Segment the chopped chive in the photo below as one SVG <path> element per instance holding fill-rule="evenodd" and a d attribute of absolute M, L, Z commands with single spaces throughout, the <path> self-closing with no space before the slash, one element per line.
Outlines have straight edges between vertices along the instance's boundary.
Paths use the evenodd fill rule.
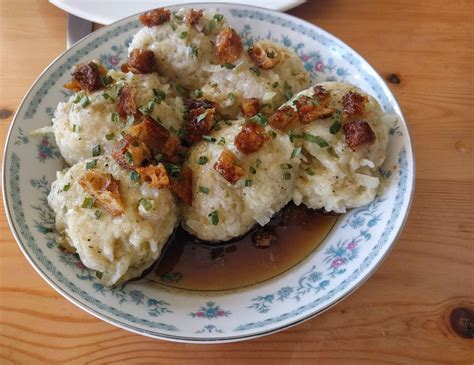
<path fill-rule="evenodd" d="M 198 57 L 198 51 L 199 51 L 198 47 L 192 45 L 190 46 L 189 47 L 190 51 L 189 51 L 191 56 Z"/>
<path fill-rule="evenodd" d="M 252 186 L 253 180 L 249 179 L 248 179 L 246 180 L 245 181 L 245 186 L 248 187 Z"/>
<path fill-rule="evenodd" d="M 133 158 L 133 157 L 130 151 L 126 151 L 126 153 L 124 155 L 125 158 L 129 164 L 133 164 L 134 163 Z"/>
<path fill-rule="evenodd" d="M 168 163 L 164 164 L 166 170 L 169 175 L 173 177 L 178 177 L 180 174 L 180 166 L 176 164 L 171 164 Z"/>
<path fill-rule="evenodd" d="M 109 141 L 114 139 L 115 135 L 114 133 L 108 133 L 110 134 L 106 134 L 106 136 L 105 136 L 108 141 L 109 139 Z"/>
<path fill-rule="evenodd" d="M 302 148 L 300 147 L 296 147 L 298 148 L 294 148 L 291 155 L 291 159 L 299 157 L 301 154 L 301 152 Z"/>
<path fill-rule="evenodd" d="M 329 129 L 330 133 L 334 135 L 341 129 L 342 125 L 339 121 L 335 121 L 330 127 Z"/>
<path fill-rule="evenodd" d="M 218 20 L 216 21 L 220 21 L 225 17 L 221 14 L 217 13 L 214 15 L 214 19 Z"/>
<path fill-rule="evenodd" d="M 284 170 L 292 169 L 292 165 L 287 163 L 282 163 L 284 164 L 280 164 L 280 168 Z"/>
<path fill-rule="evenodd" d="M 111 114 L 111 118 L 112 122 L 118 122 L 119 118 L 119 116 L 117 112 L 114 112 Z"/>
<path fill-rule="evenodd" d="M 135 121 L 134 116 L 133 117 L 132 115 L 128 117 L 126 125 L 129 126 L 133 125 Z"/>
<path fill-rule="evenodd" d="M 253 67 L 248 68 L 258 76 L 262 75 L 261 74 L 261 71 L 256 67 L 253 66 Z"/>
<path fill-rule="evenodd" d="M 102 279 L 103 275 L 103 273 L 98 271 L 96 271 L 95 275 L 98 279 Z"/>
<path fill-rule="evenodd" d="M 140 177 L 139 173 L 135 170 L 130 172 L 129 176 L 132 182 L 138 182 Z"/>
<path fill-rule="evenodd" d="M 320 148 L 328 147 L 329 145 L 322 137 L 313 135 L 311 134 L 305 133 L 304 132 L 303 137 L 304 140 L 312 143 L 316 143 Z"/>
<path fill-rule="evenodd" d="M 263 114 L 259 113 L 254 116 L 248 119 L 252 122 L 255 123 L 256 123 L 264 127 L 268 124 L 268 120 Z"/>
<path fill-rule="evenodd" d="M 95 145 L 92 149 L 92 156 L 95 157 L 99 156 L 101 153 L 101 146 L 99 145 Z"/>
<path fill-rule="evenodd" d="M 104 98 L 105 99 L 109 99 L 110 97 L 110 95 L 109 94 L 104 92 L 102 95 Z"/>
<path fill-rule="evenodd" d="M 225 145 L 226 142 L 224 137 L 221 137 L 218 143 L 218 145 L 222 145 L 221 146 Z"/>
<path fill-rule="evenodd" d="M 279 83 L 275 81 L 272 85 L 273 88 L 277 88 L 279 85 Z"/>
<path fill-rule="evenodd" d="M 183 17 L 179 15 L 177 15 L 177 12 L 173 12 L 173 16 L 177 19 L 179 20 L 183 20 Z"/>
<path fill-rule="evenodd" d="M 97 164 L 97 159 L 93 159 L 95 160 L 89 161 L 86 163 L 86 170 L 90 170 L 95 168 Z"/>
<path fill-rule="evenodd" d="M 183 95 L 187 93 L 186 87 L 185 89 L 182 85 L 177 85 L 176 88 L 179 93 L 183 94 Z"/>
<path fill-rule="evenodd" d="M 189 32 L 183 31 L 185 32 L 181 32 L 179 35 L 180 40 L 181 39 L 185 39 L 187 37 L 188 33 Z"/>
<path fill-rule="evenodd" d="M 63 186 L 63 191 L 65 192 L 69 190 L 71 185 L 70 183 L 67 184 Z"/>
<path fill-rule="evenodd" d="M 198 99 L 199 98 L 203 97 L 203 93 L 202 89 L 196 89 L 195 91 L 195 95 Z"/>
<path fill-rule="evenodd" d="M 260 159 L 256 159 L 256 166 L 257 168 L 260 167 L 260 166 L 262 162 Z"/>
<path fill-rule="evenodd" d="M 224 67 L 228 69 L 233 69 L 237 66 L 235 64 L 229 63 L 225 63 L 220 66 L 223 67 Z"/>
<path fill-rule="evenodd" d="M 234 103 L 236 99 L 236 97 L 233 93 L 229 93 L 228 95 L 228 99 L 232 101 L 232 103 Z"/>
<path fill-rule="evenodd" d="M 208 157 L 206 156 L 201 156 L 197 159 L 197 163 L 200 165 L 205 165 L 208 161 Z"/>
<path fill-rule="evenodd" d="M 293 93 L 290 91 L 285 91 L 284 93 L 285 99 L 288 101 L 289 100 L 293 97 Z"/>
<path fill-rule="evenodd" d="M 146 211 L 150 211 L 153 207 L 153 203 L 155 203 L 151 200 L 146 198 L 141 198 L 139 202 L 139 203 Z"/>
<path fill-rule="evenodd" d="M 198 191 L 199 189 L 199 192 L 206 194 L 208 194 L 209 190 L 209 188 L 203 186 L 199 186 Z"/>
<path fill-rule="evenodd" d="M 94 214 L 96 218 L 96 219 L 100 219 L 102 215 L 102 211 L 98 210 L 96 210 Z"/>
<path fill-rule="evenodd" d="M 216 142 L 216 138 L 212 137 L 208 135 L 205 135 L 201 138 L 204 138 L 202 139 L 208 142 L 214 143 Z"/>
<path fill-rule="evenodd" d="M 284 83 L 284 89 L 287 90 L 293 89 L 292 88 L 287 82 L 286 80 Z"/>
<path fill-rule="evenodd" d="M 275 131 L 271 130 L 270 130 L 266 133 L 273 139 L 275 139 L 277 137 L 277 133 Z"/>
<path fill-rule="evenodd" d="M 82 208 L 92 209 L 94 203 L 94 199 L 90 197 L 85 197 L 82 204 Z"/>
<path fill-rule="evenodd" d="M 215 211 L 211 212 L 208 216 L 212 225 L 217 225 L 219 223 L 219 219 L 218 212 L 216 209 Z"/>
<path fill-rule="evenodd" d="M 86 108 L 90 103 L 90 101 L 88 97 L 86 96 L 88 95 L 84 95 L 82 99 L 81 100 L 81 104 L 83 108 Z"/>
<path fill-rule="evenodd" d="M 107 76 L 101 76 L 100 78 L 104 86 L 106 86 L 112 83 L 113 81 L 112 77 L 109 75 L 105 75 Z"/>
<path fill-rule="evenodd" d="M 257 172 L 255 168 L 251 166 L 249 169 L 252 174 L 256 174 L 256 172 Z"/>
<path fill-rule="evenodd" d="M 170 22 L 169 24 L 172 30 L 175 31 L 176 31 L 177 27 L 177 26 L 174 22 Z"/>
<path fill-rule="evenodd" d="M 163 91 L 159 89 L 153 89 L 153 91 L 156 101 L 158 104 L 162 102 L 161 101 L 165 100 L 166 96 L 166 93 Z"/>
<path fill-rule="evenodd" d="M 342 113 L 340 109 L 337 109 L 335 113 L 335 122 L 331 125 L 329 130 L 331 134 L 335 135 L 341 128 L 342 126 L 342 122 L 341 124 L 342 118 Z"/>
<path fill-rule="evenodd" d="M 292 179 L 291 178 L 291 174 L 289 173 L 284 173 L 283 175 L 283 179 L 288 180 Z"/>
<path fill-rule="evenodd" d="M 147 103 L 147 108 L 146 106 L 148 114 L 151 114 L 153 112 L 155 104 L 153 100 Z"/>
<path fill-rule="evenodd" d="M 311 168 L 307 168 L 305 171 L 308 175 L 313 176 L 315 175 L 315 173 Z"/>
<path fill-rule="evenodd" d="M 62 209 L 62 210 L 64 214 L 67 213 L 68 208 L 67 207 L 65 204 Z"/>
<path fill-rule="evenodd" d="M 81 100 L 83 95 L 81 93 L 77 93 L 73 101 L 71 101 L 75 104 L 79 103 Z"/>
<path fill-rule="evenodd" d="M 80 127 L 78 125 L 74 124 L 73 123 L 72 130 L 74 132 L 79 133 L 80 129 Z"/>

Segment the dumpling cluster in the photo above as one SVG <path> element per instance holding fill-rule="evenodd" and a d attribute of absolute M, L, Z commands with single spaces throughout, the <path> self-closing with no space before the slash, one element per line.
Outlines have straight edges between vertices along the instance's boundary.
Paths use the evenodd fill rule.
<path fill-rule="evenodd" d="M 157 9 L 140 15 L 144 28 L 137 33 L 130 45 L 128 61 L 119 71 L 107 71 L 97 60 L 76 66 L 72 80 L 64 86 L 76 93 L 67 101 L 57 106 L 52 126 L 42 129 L 54 133 L 60 150 L 70 168 L 58 174 L 48 199 L 56 215 L 56 226 L 65 247 L 77 252 L 86 266 L 97 271 L 98 276 L 106 285 L 114 285 L 139 276 L 158 258 L 163 247 L 178 224 L 200 239 L 213 242 L 230 240 L 246 233 L 256 224 L 264 225 L 290 201 L 316 209 L 339 212 L 368 203 L 377 195 L 380 184 L 377 170 L 385 158 L 388 138 L 381 108 L 374 99 L 352 85 L 335 83 L 324 83 L 308 89 L 308 76 L 296 53 L 269 41 L 259 41 L 245 51 L 241 39 L 220 14 L 192 9 L 172 13 L 165 9 Z"/>

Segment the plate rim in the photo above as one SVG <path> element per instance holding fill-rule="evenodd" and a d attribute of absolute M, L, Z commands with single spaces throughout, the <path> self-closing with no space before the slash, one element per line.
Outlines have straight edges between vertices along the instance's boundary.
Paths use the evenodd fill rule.
<path fill-rule="evenodd" d="M 327 311 L 347 298 L 367 281 L 378 269 L 390 254 L 404 229 L 412 207 L 415 188 L 416 174 L 416 159 L 410 130 L 396 97 L 392 92 L 383 78 L 367 60 L 350 46 L 334 35 L 322 28 L 292 15 L 257 6 L 237 4 L 227 4 L 211 2 L 203 2 L 199 3 L 186 3 L 175 5 L 180 7 L 195 6 L 217 7 L 222 6 L 236 6 L 250 10 L 257 10 L 282 17 L 297 23 L 302 22 L 306 27 L 313 28 L 339 43 L 354 55 L 366 64 L 366 68 L 393 100 L 394 109 L 407 131 L 405 145 L 407 152 L 408 160 L 412 165 L 411 179 L 408 179 L 407 187 L 411 190 L 408 199 L 407 207 L 402 214 L 404 214 L 394 238 L 380 258 L 369 271 L 365 272 L 352 287 L 339 298 L 314 312 L 283 325 L 278 325 L 274 328 L 238 336 L 215 337 L 201 338 L 160 334 L 122 322 L 101 313 L 78 300 L 62 289 L 51 279 L 41 269 L 33 260 L 25 248 L 13 222 L 10 207 L 8 203 L 6 177 L 7 153 L 11 144 L 12 132 L 18 120 L 20 111 L 33 90 L 40 80 L 56 63 L 60 59 L 70 52 L 75 51 L 90 39 L 100 36 L 118 23 L 122 22 L 127 23 L 133 20 L 139 13 L 131 15 L 105 26 L 83 38 L 72 47 L 59 54 L 39 75 L 23 97 L 10 124 L 6 140 L 2 162 L 2 181 L 3 185 L 2 194 L 7 220 L 11 231 L 20 249 L 31 265 L 36 271 L 49 285 L 70 302 L 97 318 L 115 326 L 134 333 L 156 339 L 166 340 L 174 342 L 200 344 L 236 342 L 260 337 L 281 331 L 307 321 Z"/>

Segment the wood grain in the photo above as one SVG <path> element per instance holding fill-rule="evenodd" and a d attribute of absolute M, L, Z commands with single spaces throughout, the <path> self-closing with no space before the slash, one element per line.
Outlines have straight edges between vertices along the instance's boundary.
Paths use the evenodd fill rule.
<path fill-rule="evenodd" d="M 474 2 L 468 0 L 396 1 L 376 1 L 309 0 L 306 4 L 289 12 L 331 32 L 352 46 L 371 62 L 382 75 L 397 73 L 401 79 L 401 84 L 390 86 L 401 104 L 413 136 L 417 163 L 417 178 L 414 204 L 406 227 L 392 253 L 370 280 L 345 301 L 322 315 L 296 327 L 267 337 L 241 343 L 205 346 L 167 343 L 135 335 L 101 322 L 63 299 L 37 275 L 20 252 L 9 230 L 2 205 L 0 213 L 0 362 L 5 364 L 150 363 L 177 364 L 228 364 L 244 362 L 251 364 L 298 363 L 349 364 L 472 364 L 474 360 L 474 341 L 457 335 L 450 323 L 451 310 L 460 307 L 474 309 L 474 223 L 474 169 L 473 152 L 474 128 Z M 0 1 L 0 139 L 4 141 L 14 112 L 26 91 L 37 76 L 65 47 L 66 15 L 43 0 Z"/>

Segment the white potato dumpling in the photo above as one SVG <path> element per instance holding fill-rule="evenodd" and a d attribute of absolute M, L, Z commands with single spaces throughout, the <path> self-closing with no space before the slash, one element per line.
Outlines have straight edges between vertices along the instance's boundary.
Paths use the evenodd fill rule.
<path fill-rule="evenodd" d="M 244 119 L 226 123 L 221 123 L 223 128 L 210 134 L 215 142 L 202 141 L 192 147 L 185 164 L 193 171 L 193 202 L 191 207 L 183 206 L 182 226 L 187 231 L 203 240 L 212 241 L 225 241 L 245 234 L 256 224 L 265 225 L 271 218 L 276 213 L 291 200 L 299 164 L 299 158 L 292 158 L 293 147 L 286 135 L 280 135 L 271 130 L 269 137 L 259 151 L 249 154 L 245 154 L 239 151 L 235 145 L 234 140 L 241 130 Z M 218 172 L 214 169 L 214 165 L 225 150 L 232 152 L 237 159 L 238 164 L 246 173 L 234 184 L 228 181 Z M 272 129 L 266 126 L 266 133 Z"/>
<path fill-rule="evenodd" d="M 328 82 L 319 84 L 330 93 L 330 106 L 338 110 L 342 110 L 342 99 L 345 94 L 351 91 L 367 97 L 364 114 L 360 119 L 368 123 L 375 136 L 375 141 L 371 144 L 366 145 L 353 149 L 347 145 L 343 128 L 334 134 L 329 131 L 338 116 L 334 114 L 328 118 L 318 119 L 294 131 L 293 134 L 304 134 L 321 137 L 329 146 L 321 147 L 317 143 L 301 138 L 295 138 L 295 145 L 303 147 L 303 159 L 293 199 L 296 204 L 303 203 L 310 208 L 343 213 L 347 209 L 363 206 L 371 202 L 380 191 L 381 179 L 378 169 L 385 160 L 388 142 L 388 130 L 386 124 L 387 115 L 383 112 L 377 101 L 372 97 L 353 85 L 345 83 Z M 297 95 L 286 105 L 293 105 L 292 101 L 297 99 L 301 95 L 313 96 L 313 87 Z"/>
<path fill-rule="evenodd" d="M 179 130 L 183 123 L 183 102 L 170 85 L 163 83 L 156 74 L 138 74 L 109 71 L 109 76 L 113 77 L 114 83 L 106 89 L 93 92 L 87 95 L 81 92 L 70 97 L 68 101 L 59 103 L 55 112 L 52 126 L 44 129 L 44 131 L 53 131 L 59 149 L 67 164 L 72 165 L 78 162 L 89 158 L 93 155 L 92 150 L 100 145 L 100 153 L 110 153 L 116 140 L 121 137 L 121 132 L 126 126 L 126 122 L 120 120 L 116 108 L 116 101 L 120 88 L 125 85 L 134 86 L 137 91 L 135 101 L 138 108 L 152 106 L 148 103 L 152 102 L 153 107 L 149 115 L 160 122 L 169 129 L 173 128 Z M 158 97 L 154 93 L 158 93 Z"/>
<path fill-rule="evenodd" d="M 145 183 L 131 179 L 129 171 L 124 170 L 110 157 L 102 156 L 94 160 L 83 161 L 62 172 L 57 172 L 57 180 L 53 182 L 48 202 L 55 214 L 57 232 L 63 236 L 65 246 L 77 252 L 85 266 L 98 272 L 97 276 L 107 285 L 118 284 L 139 276 L 156 261 L 178 222 L 178 209 L 175 198 L 169 189 L 159 189 L 151 188 Z M 94 168 L 89 170 L 109 174 L 119 183 L 119 192 L 123 207 L 123 214 L 114 216 L 107 210 L 84 189 L 79 182 L 88 171 L 92 162 Z"/>
<path fill-rule="evenodd" d="M 154 51 L 159 73 L 166 76 L 173 84 L 178 85 L 191 91 L 203 84 L 210 74 L 203 66 L 207 64 L 216 64 L 214 49 L 216 37 L 220 30 L 227 26 L 226 20 L 220 17 L 215 17 L 216 13 L 210 10 L 203 11 L 203 16 L 199 23 L 199 27 L 187 24 L 183 20 L 186 13 L 186 9 L 181 9 L 172 15 L 170 21 L 151 27 L 145 26 L 135 34 L 129 47 L 129 53 L 134 49 L 142 49 Z"/>
<path fill-rule="evenodd" d="M 211 11 L 204 11 L 200 24 L 204 27 L 199 30 L 179 19 L 186 16 L 186 10 L 181 9 L 166 23 L 151 27 L 144 26 L 134 37 L 129 48 L 129 54 L 135 49 L 150 50 L 154 52 L 160 73 L 166 76 L 171 82 L 184 88 L 189 92 L 191 97 L 202 97 L 217 103 L 219 112 L 231 118 L 237 118 L 240 113 L 240 106 L 244 99 L 257 98 L 262 106 L 262 112 L 269 114 L 285 101 L 293 94 L 305 89 L 309 86 L 309 76 L 297 54 L 292 50 L 268 40 L 258 41 L 259 45 L 275 54 L 278 61 L 274 67 L 266 69 L 257 66 L 242 45 L 242 51 L 237 59 L 231 63 L 227 62 L 219 62 L 216 50 L 218 33 L 229 26 L 224 18 L 216 21 L 215 14 Z"/>

